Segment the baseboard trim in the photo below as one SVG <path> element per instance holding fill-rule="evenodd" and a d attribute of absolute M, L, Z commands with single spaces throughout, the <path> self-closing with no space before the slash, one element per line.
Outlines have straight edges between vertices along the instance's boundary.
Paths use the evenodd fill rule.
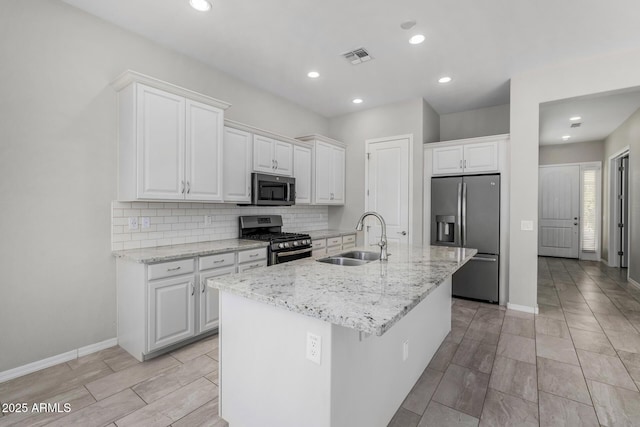
<path fill-rule="evenodd" d="M 640 283 L 639 283 L 633 279 L 629 277 L 627 279 L 629 283 L 630 283 L 637 288 L 640 289 Z"/>
<path fill-rule="evenodd" d="M 117 338 L 113 338 L 104 341 L 86 346 L 34 362 L 8 370 L 0 372 L 0 383 L 13 379 L 65 362 L 70 361 L 89 354 L 117 345 Z"/>
<path fill-rule="evenodd" d="M 508 302 L 507 305 L 507 309 L 524 312 L 529 313 L 538 314 L 539 312 L 538 306 L 533 307 L 514 304 Z"/>

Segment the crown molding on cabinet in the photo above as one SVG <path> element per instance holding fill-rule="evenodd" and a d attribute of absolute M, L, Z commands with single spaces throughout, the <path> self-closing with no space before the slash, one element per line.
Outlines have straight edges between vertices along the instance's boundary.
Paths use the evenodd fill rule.
<path fill-rule="evenodd" d="M 316 134 L 310 134 L 312 135 L 300 136 L 302 137 L 297 137 L 296 140 L 308 142 L 312 142 L 316 140 L 324 142 L 346 148 L 347 145 L 343 142 L 339 141 L 333 139 L 322 135 Z"/>
<path fill-rule="evenodd" d="M 110 84 L 117 92 L 135 82 L 139 83 L 180 96 L 215 107 L 225 110 L 231 106 L 231 104 L 203 94 L 178 86 L 132 70 L 126 70 Z"/>
<path fill-rule="evenodd" d="M 302 141 L 270 131 L 249 125 L 229 119 L 224 119 L 224 126 L 240 130 L 254 134 L 281 141 L 290 143 L 296 145 L 302 146 L 311 147 L 312 143 L 307 141 Z"/>
<path fill-rule="evenodd" d="M 477 143 L 497 141 L 508 140 L 510 139 L 510 134 L 500 134 L 496 135 L 493 135 L 478 137 L 461 139 L 436 142 L 427 142 L 423 143 L 424 149 L 428 148 L 439 147 L 450 145 L 462 145 L 470 143 Z"/>

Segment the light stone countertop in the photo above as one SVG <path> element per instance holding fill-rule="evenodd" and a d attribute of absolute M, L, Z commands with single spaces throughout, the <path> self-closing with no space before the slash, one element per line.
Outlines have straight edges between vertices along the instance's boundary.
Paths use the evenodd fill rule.
<path fill-rule="evenodd" d="M 317 262 L 313 259 L 305 259 L 252 270 L 241 274 L 207 279 L 208 286 L 338 325 L 371 334 L 382 335 L 473 256 L 478 250 L 433 246 L 422 247 L 414 246 L 403 246 L 392 251 L 387 262 L 375 261 L 359 266 L 341 266 Z M 360 247 L 356 250 L 369 250 Z"/>
<path fill-rule="evenodd" d="M 312 240 L 333 237 L 348 235 L 357 234 L 355 228 L 351 230 L 343 230 L 331 229 L 319 230 L 307 232 L 311 237 Z"/>
<path fill-rule="evenodd" d="M 185 244 L 136 249 L 117 251 L 111 252 L 115 257 L 139 263 L 151 263 L 167 261 L 198 256 L 203 256 L 235 251 L 254 249 L 268 246 L 267 242 L 261 241 L 238 239 L 226 239 L 224 240 L 210 241 L 198 243 Z"/>

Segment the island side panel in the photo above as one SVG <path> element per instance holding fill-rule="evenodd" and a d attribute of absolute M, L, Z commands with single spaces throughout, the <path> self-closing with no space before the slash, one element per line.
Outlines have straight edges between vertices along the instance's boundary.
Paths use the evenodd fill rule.
<path fill-rule="evenodd" d="M 360 339 L 360 334 L 355 330 L 333 325 L 331 403 L 331 427 L 371 426 L 387 426 L 392 417 L 414 385 L 451 329 L 451 276 L 446 280 L 403 318 L 381 336 L 367 336 Z M 407 340 L 409 349 L 407 361 L 403 361 L 403 345 Z"/>
<path fill-rule="evenodd" d="M 326 427 L 330 427 L 331 324 L 220 290 L 220 319 L 219 342 L 220 368 L 220 414 L 231 426 Z M 321 365 L 316 364 L 306 359 L 306 348 L 307 332 L 321 336 Z"/>

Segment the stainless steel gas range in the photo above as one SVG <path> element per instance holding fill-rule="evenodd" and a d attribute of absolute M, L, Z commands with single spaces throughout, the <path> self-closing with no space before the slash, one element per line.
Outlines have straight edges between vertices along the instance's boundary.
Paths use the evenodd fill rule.
<path fill-rule="evenodd" d="M 279 215 L 254 215 L 252 216 L 243 216 L 239 217 L 240 229 L 240 238 L 244 239 L 259 240 L 269 242 L 268 253 L 268 265 L 272 265 L 304 258 L 311 257 L 312 253 L 311 237 L 307 234 L 291 233 L 282 232 L 282 217 Z"/>

